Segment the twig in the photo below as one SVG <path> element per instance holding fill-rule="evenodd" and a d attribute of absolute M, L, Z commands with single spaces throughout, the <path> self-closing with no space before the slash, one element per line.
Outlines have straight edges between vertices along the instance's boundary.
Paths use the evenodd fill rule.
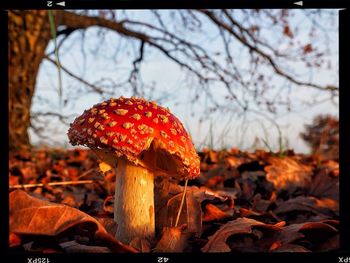
<path fill-rule="evenodd" d="M 92 168 L 88 170 L 83 173 L 79 176 L 78 175 L 78 179 L 79 179 L 86 176 L 95 170 L 95 168 Z"/>
<path fill-rule="evenodd" d="M 232 27 L 221 20 L 211 11 L 204 9 L 197 10 L 202 13 L 208 17 L 214 23 L 219 27 L 222 28 L 233 36 L 251 51 L 257 54 L 266 60 L 270 65 L 275 72 L 277 74 L 285 78 L 291 82 L 297 85 L 302 86 L 307 86 L 318 89 L 322 90 L 326 90 L 334 92 L 338 91 L 338 87 L 330 85 L 324 87 L 316 84 L 315 83 L 300 81 L 296 79 L 285 71 L 282 70 L 277 64 L 275 60 L 261 49 L 246 41 L 246 40 L 243 36 L 238 34 Z M 234 20 L 230 21 L 234 23 Z"/>
<path fill-rule="evenodd" d="M 187 188 L 188 178 L 187 178 L 185 182 L 184 189 L 181 202 L 177 216 L 175 224 L 175 227 L 177 227 L 180 216 L 184 202 L 185 197 Z"/>
<path fill-rule="evenodd" d="M 43 184 L 44 183 L 32 184 L 21 184 L 10 186 L 8 187 L 11 189 L 29 188 L 36 187 L 52 186 L 63 185 L 67 185 L 84 184 L 90 184 L 94 182 L 93 180 L 82 180 L 78 181 L 70 181 L 58 182 L 54 182 Z"/>
<path fill-rule="evenodd" d="M 99 94 L 102 94 L 106 92 L 104 91 L 100 88 L 95 85 L 88 82 L 76 75 L 60 64 L 60 69 L 61 69 L 65 72 L 70 76 L 81 82 L 87 86 L 91 88 L 91 89 Z M 43 57 L 50 62 L 54 64 L 58 63 L 57 62 L 48 56 Z"/>

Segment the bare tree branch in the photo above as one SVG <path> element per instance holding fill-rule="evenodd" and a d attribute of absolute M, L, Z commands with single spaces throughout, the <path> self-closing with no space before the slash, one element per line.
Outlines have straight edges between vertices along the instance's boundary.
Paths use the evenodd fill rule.
<path fill-rule="evenodd" d="M 90 83 L 76 75 L 60 64 L 60 68 L 70 76 L 81 82 L 92 89 L 95 92 L 102 95 L 103 94 L 107 92 L 93 84 Z M 51 59 L 49 56 L 45 56 L 45 59 L 56 65 L 57 65 L 55 60 Z"/>
<path fill-rule="evenodd" d="M 332 91 L 338 91 L 338 88 L 333 86 L 325 86 L 327 87 L 322 86 L 309 82 L 305 82 L 297 80 L 287 73 L 282 70 L 275 62 L 270 55 L 267 54 L 256 46 L 254 46 L 246 41 L 243 37 L 233 30 L 234 29 L 222 21 L 220 21 L 218 17 L 215 16 L 214 12 L 207 10 L 200 9 L 202 10 L 198 10 L 203 13 L 217 25 L 230 33 L 245 46 L 247 47 L 252 51 L 258 54 L 268 61 L 272 68 L 274 69 L 275 73 L 283 77 L 284 77 L 293 83 L 299 85 L 303 86 L 307 86 L 315 88 L 322 90 Z M 233 21 L 232 17 L 231 19 L 236 25 L 237 23 Z"/>

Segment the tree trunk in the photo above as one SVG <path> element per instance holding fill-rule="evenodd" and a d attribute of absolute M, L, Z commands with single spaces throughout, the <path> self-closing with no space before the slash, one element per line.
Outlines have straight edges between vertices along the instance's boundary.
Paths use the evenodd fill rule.
<path fill-rule="evenodd" d="M 30 110 L 32 99 L 34 93 L 36 80 L 40 65 L 45 53 L 46 48 L 51 38 L 51 34 L 47 11 L 43 10 L 36 10 L 30 11 L 27 10 L 23 11 L 9 11 L 9 44 L 8 48 L 9 72 L 9 144 L 10 150 L 18 149 L 22 149 L 30 146 L 30 142 L 28 132 L 30 125 Z"/>

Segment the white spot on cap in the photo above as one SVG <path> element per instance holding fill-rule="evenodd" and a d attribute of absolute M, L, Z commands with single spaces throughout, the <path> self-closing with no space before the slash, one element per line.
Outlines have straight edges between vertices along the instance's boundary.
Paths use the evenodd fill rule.
<path fill-rule="evenodd" d="M 118 115 L 121 115 L 122 116 L 126 114 L 127 114 L 128 110 L 124 109 L 117 109 L 113 111 Z"/>

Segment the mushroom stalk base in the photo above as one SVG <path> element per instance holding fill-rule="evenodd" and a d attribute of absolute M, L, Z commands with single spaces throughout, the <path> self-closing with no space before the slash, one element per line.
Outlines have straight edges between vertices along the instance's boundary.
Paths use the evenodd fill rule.
<path fill-rule="evenodd" d="M 153 238 L 155 231 L 154 208 L 154 176 L 152 172 L 142 167 L 134 165 L 128 161 L 120 159 L 117 164 L 116 175 L 115 200 L 114 209 L 114 219 L 118 225 L 116 235 L 116 239 L 126 244 L 136 237 L 143 238 Z"/>

